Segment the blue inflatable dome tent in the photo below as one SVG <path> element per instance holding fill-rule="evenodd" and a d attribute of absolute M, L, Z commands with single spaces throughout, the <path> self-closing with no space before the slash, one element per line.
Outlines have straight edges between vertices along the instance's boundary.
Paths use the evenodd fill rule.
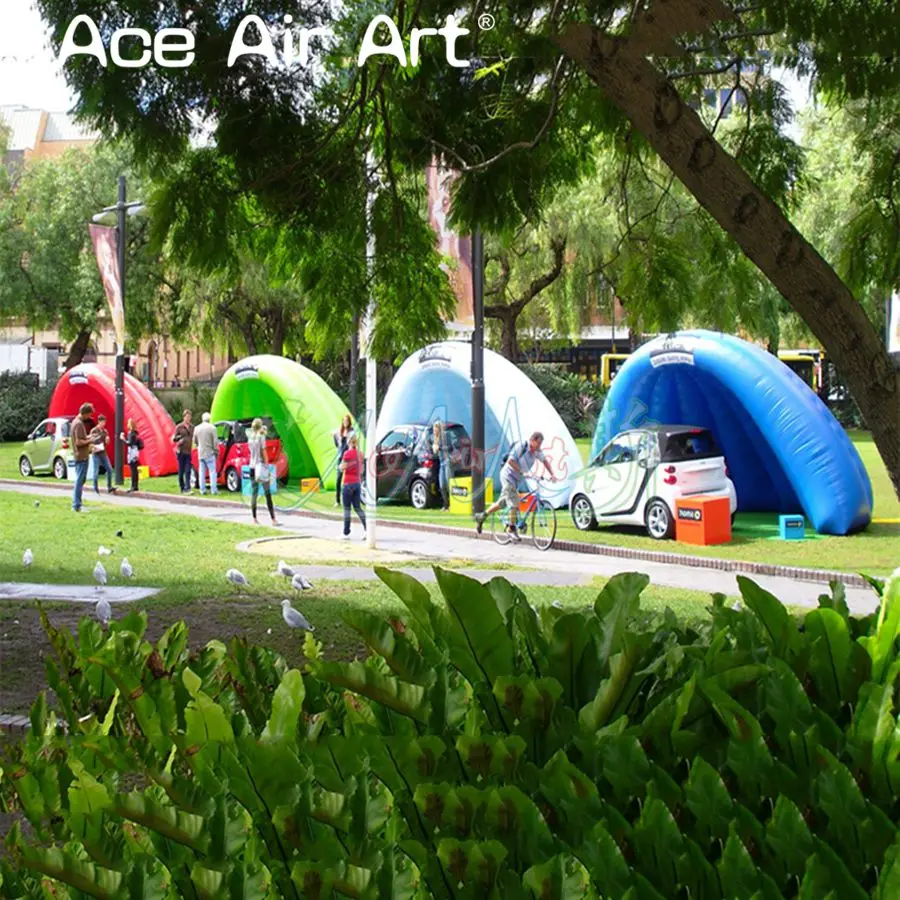
<path fill-rule="evenodd" d="M 737 493 L 739 510 L 779 513 L 804 513 L 819 534 L 845 535 L 865 528 L 871 522 L 873 499 L 870 480 L 857 451 L 841 426 L 815 393 L 785 365 L 763 349 L 733 336 L 695 329 L 660 337 L 640 347 L 618 372 L 602 410 L 593 439 L 592 459 L 618 432 L 646 424 L 689 424 L 710 428 L 723 451 Z"/>

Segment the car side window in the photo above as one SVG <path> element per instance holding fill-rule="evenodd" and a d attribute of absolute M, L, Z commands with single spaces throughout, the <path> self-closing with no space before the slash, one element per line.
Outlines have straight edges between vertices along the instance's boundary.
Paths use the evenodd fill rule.
<path fill-rule="evenodd" d="M 406 445 L 408 435 L 405 431 L 396 430 L 387 434 L 381 443 L 380 448 L 383 451 L 391 451 L 403 449 Z"/>
<path fill-rule="evenodd" d="M 658 455 L 658 443 L 649 433 L 645 432 L 640 435 L 637 446 L 637 460 L 640 465 L 649 468 L 653 467 L 658 464 L 659 460 Z"/>
<path fill-rule="evenodd" d="M 45 437 L 48 435 L 48 425 L 49 423 L 45 421 L 40 424 L 33 432 L 33 439 L 37 439 Z"/>
<path fill-rule="evenodd" d="M 631 448 L 626 443 L 614 442 L 603 452 L 602 465 L 608 465 L 633 461 L 633 453 Z"/>

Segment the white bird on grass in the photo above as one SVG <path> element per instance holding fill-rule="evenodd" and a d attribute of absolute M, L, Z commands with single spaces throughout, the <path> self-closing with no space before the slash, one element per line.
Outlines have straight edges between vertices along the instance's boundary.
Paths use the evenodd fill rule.
<path fill-rule="evenodd" d="M 109 622 L 112 617 L 112 610 L 109 602 L 105 597 L 101 597 L 98 601 L 95 607 L 95 614 L 104 626 L 108 626 Z"/>
<path fill-rule="evenodd" d="M 40 506 L 40 502 L 39 500 L 35 500 L 34 503 L 34 507 L 37 508 Z"/>
<path fill-rule="evenodd" d="M 239 570 L 231 568 L 226 573 L 226 578 L 233 584 L 238 587 L 250 585 L 248 579 Z"/>
<path fill-rule="evenodd" d="M 312 583 L 305 578 L 300 572 L 293 575 L 291 582 L 291 587 L 298 591 L 308 590 L 313 588 Z"/>
<path fill-rule="evenodd" d="M 23 564 L 26 568 L 31 566 L 33 562 L 33 553 L 31 549 L 26 549 L 23 555 Z"/>
<path fill-rule="evenodd" d="M 123 578 L 130 579 L 132 578 L 134 574 L 133 569 L 126 556 L 122 561 L 120 567 L 120 573 Z"/>
<path fill-rule="evenodd" d="M 303 614 L 296 610 L 291 605 L 290 600 L 286 599 L 282 601 L 282 612 L 285 623 L 292 629 L 300 629 L 311 632 L 315 630 Z"/>
<path fill-rule="evenodd" d="M 107 574 L 105 569 L 101 562 L 98 559 L 93 571 L 93 575 L 99 586 L 105 586 L 107 583 Z"/>
<path fill-rule="evenodd" d="M 294 568 L 288 566 L 284 560 L 279 560 L 277 567 L 278 574 L 290 579 L 294 577 L 296 573 Z"/>
<path fill-rule="evenodd" d="M 103 556 L 108 556 L 112 555 L 113 551 L 112 550 L 101 545 L 98 549 L 98 555 Z"/>

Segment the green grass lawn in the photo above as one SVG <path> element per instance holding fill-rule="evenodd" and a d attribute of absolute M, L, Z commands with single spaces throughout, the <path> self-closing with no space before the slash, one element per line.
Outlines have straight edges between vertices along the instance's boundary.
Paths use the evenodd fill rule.
<path fill-rule="evenodd" d="M 900 524 L 873 524 L 864 533 L 848 537 L 818 536 L 807 528 L 807 540 L 800 542 L 785 542 L 778 539 L 777 516 L 764 514 L 738 514 L 731 544 L 706 547 L 698 547 L 651 540 L 642 529 L 607 526 L 592 532 L 581 532 L 576 529 L 566 510 L 558 510 L 558 538 L 655 551 L 682 552 L 686 554 L 844 571 L 863 572 L 878 575 L 889 574 L 900 562 Z M 893 491 L 886 469 L 867 432 L 850 432 L 870 475 L 875 499 L 875 517 L 890 519 L 900 517 L 900 503 Z M 379 516 L 386 520 L 405 520 L 471 527 L 471 518 L 432 510 L 419 512 L 404 504 L 379 504 Z M 332 494 L 327 492 L 302 498 L 294 487 L 280 492 L 279 505 L 288 508 L 304 507 L 319 512 L 335 514 Z M 0 445 L 0 476 L 16 477 L 19 444 Z M 170 476 L 142 481 L 142 491 L 178 494 L 176 477 Z M 577 442 L 586 461 L 590 451 L 590 441 L 585 439 Z"/>
<path fill-rule="evenodd" d="M 89 503 L 91 514 L 76 518 L 69 509 L 68 497 L 42 498 L 37 508 L 29 495 L 0 492 L 0 581 L 93 584 L 92 572 L 101 543 L 115 552 L 103 561 L 113 585 L 124 583 L 118 574 L 121 557 L 127 556 L 135 571 L 135 584 L 162 588 L 162 593 L 136 606 L 149 612 L 152 640 L 173 622 L 183 618 L 190 625 L 195 646 L 214 638 L 226 640 L 235 635 L 272 646 L 298 664 L 302 659 L 301 638 L 282 623 L 280 601 L 289 596 L 312 622 L 329 658 L 348 659 L 366 652 L 357 635 L 344 625 L 340 616 L 347 608 L 362 607 L 384 615 L 402 613 L 402 603 L 380 582 L 323 582 L 298 597 L 282 578 L 272 577 L 275 559 L 236 551 L 236 543 L 276 532 L 271 529 L 202 520 L 191 516 Z M 44 682 L 42 655 L 50 651 L 33 602 L 4 601 L 0 606 L 0 712 L 26 710 Z M 651 586 L 645 594 L 647 609 L 670 608 L 682 617 L 701 617 L 709 603 L 708 594 Z M 529 600 L 539 607 L 557 600 L 567 607 L 591 604 L 603 583 L 599 578 L 592 586 L 559 588 L 526 587 Z M 75 627 L 80 616 L 93 612 L 89 604 L 45 604 L 55 625 Z M 250 587 L 239 592 L 224 578 L 227 568 L 239 568 L 250 580 Z M 33 551 L 34 563 L 27 571 L 21 563 L 25 547 Z M 114 611 L 120 616 L 124 607 L 117 605 Z"/>

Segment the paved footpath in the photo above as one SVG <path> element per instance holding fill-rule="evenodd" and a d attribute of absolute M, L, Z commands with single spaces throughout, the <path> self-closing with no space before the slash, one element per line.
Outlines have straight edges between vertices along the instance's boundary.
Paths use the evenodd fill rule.
<path fill-rule="evenodd" d="M 470 559 L 475 569 L 465 573 L 484 579 L 478 572 L 483 570 L 487 578 L 499 573 L 525 584 L 525 572 L 511 571 L 500 573 L 489 571 L 498 563 L 536 569 L 544 576 L 542 583 L 568 585 L 587 582 L 595 576 L 608 577 L 623 571 L 645 572 L 655 585 L 739 596 L 735 573 L 694 565 L 619 558 L 614 555 L 596 555 L 556 549 L 543 553 L 526 544 L 501 547 L 488 538 L 455 534 L 443 534 L 423 528 L 400 528 L 379 520 L 377 524 L 377 543 L 379 550 L 405 554 L 439 563 L 444 560 Z M 86 496 L 89 506 L 99 502 L 195 516 L 214 521 L 245 524 L 249 523 L 249 511 L 234 501 L 216 504 L 194 500 L 183 501 L 178 496 L 143 494 L 139 496 L 104 495 L 99 498 Z M 777 597 L 797 607 L 815 607 L 820 594 L 829 590 L 825 583 L 776 575 L 750 574 L 754 581 Z M 345 546 L 340 540 L 341 525 L 337 519 L 305 512 L 280 513 L 283 532 L 288 535 L 335 539 L 335 558 L 339 559 Z M 847 585 L 846 592 L 848 605 L 853 612 L 862 614 L 872 612 L 877 606 L 877 597 L 870 589 Z M 60 488 L 3 481 L 0 490 L 45 497 L 61 497 Z M 352 567 L 335 566 L 340 578 L 362 577 L 358 574 L 346 575 Z M 428 570 L 420 569 L 412 573 L 424 579 Z"/>

